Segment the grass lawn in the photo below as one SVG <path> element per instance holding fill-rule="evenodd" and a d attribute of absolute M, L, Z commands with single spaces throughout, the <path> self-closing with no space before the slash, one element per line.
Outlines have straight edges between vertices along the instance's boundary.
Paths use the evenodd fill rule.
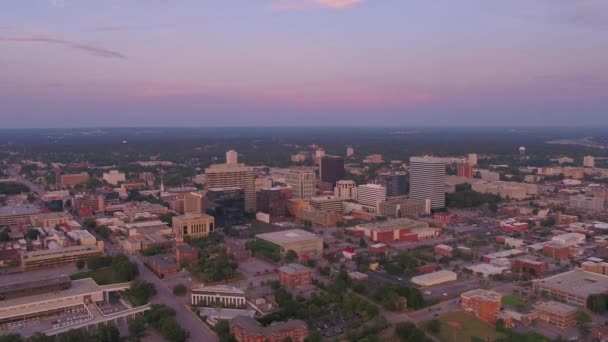
<path fill-rule="evenodd" d="M 93 271 L 87 271 L 76 273 L 69 276 L 73 280 L 88 278 L 93 278 L 98 285 L 105 285 L 114 283 L 118 283 L 113 279 L 113 273 L 111 268 L 104 268 Z"/>
<path fill-rule="evenodd" d="M 530 304 L 523 299 L 522 297 L 517 295 L 511 294 L 512 295 L 507 295 L 502 297 L 502 304 L 518 309 L 522 309 L 528 307 Z"/>
<path fill-rule="evenodd" d="M 479 337 L 485 340 L 493 341 L 501 337 L 505 337 L 505 334 L 496 332 L 495 328 L 474 318 L 459 312 L 454 312 L 440 317 L 441 329 L 438 338 L 443 342 L 452 342 L 471 341 L 471 337 Z"/>

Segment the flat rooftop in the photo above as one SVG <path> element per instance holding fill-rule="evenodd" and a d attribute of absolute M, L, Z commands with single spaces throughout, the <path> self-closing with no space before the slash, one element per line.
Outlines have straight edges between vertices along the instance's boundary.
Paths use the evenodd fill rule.
<path fill-rule="evenodd" d="M 0 301 L 0 317 L 3 309 L 12 308 L 18 306 L 30 304 L 44 303 L 46 301 L 51 300 L 55 301 L 62 298 L 69 299 L 70 297 L 79 296 L 102 291 L 92 278 L 84 278 L 86 279 L 73 280 L 70 288 L 65 290 L 34 295 L 30 296 L 16 298 L 3 301 Z"/>
<path fill-rule="evenodd" d="M 23 205 L 21 206 L 6 206 L 0 207 L 0 216 L 19 215 L 35 214 L 39 212 L 40 212 L 40 208 L 38 206 L 34 205 Z"/>
<path fill-rule="evenodd" d="M 476 289 L 461 294 L 461 296 L 467 297 L 470 298 L 475 298 L 479 300 L 490 301 L 498 301 L 502 299 L 502 295 L 501 294 L 497 292 L 480 289 Z"/>
<path fill-rule="evenodd" d="M 298 229 L 289 230 L 260 234 L 256 235 L 256 237 L 270 242 L 278 245 L 283 244 L 311 240 L 316 240 L 322 238 L 315 234 L 304 230 Z"/>
<path fill-rule="evenodd" d="M 290 274 L 298 273 L 302 272 L 311 271 L 311 269 L 307 267 L 300 264 L 293 263 L 282 266 L 278 269 L 281 271 Z"/>
<path fill-rule="evenodd" d="M 588 296 L 589 295 L 608 292 L 608 276 L 596 273 L 584 271 L 580 269 L 576 269 L 543 279 L 533 280 L 534 284 L 539 284 L 543 286 L 558 290 L 562 292 L 571 293 Z"/>
<path fill-rule="evenodd" d="M 546 310 L 555 313 L 563 315 L 570 314 L 579 310 L 577 307 L 572 306 L 562 303 L 554 301 L 550 301 L 548 302 L 540 302 L 535 304 L 534 307 L 536 309 Z"/>
<path fill-rule="evenodd" d="M 401 228 L 423 228 L 428 227 L 428 223 L 421 221 L 411 219 L 407 218 L 398 218 L 400 219 L 389 220 L 387 221 L 370 223 L 358 225 L 355 227 L 362 229 L 391 230 Z"/>
<path fill-rule="evenodd" d="M 47 287 L 60 284 L 66 284 L 72 282 L 68 276 L 59 276 L 55 277 L 43 279 L 39 279 L 30 281 L 14 283 L 10 284 L 0 285 L 0 293 L 3 293 L 15 291 L 19 291 L 31 289 L 36 289 L 42 287 Z"/>

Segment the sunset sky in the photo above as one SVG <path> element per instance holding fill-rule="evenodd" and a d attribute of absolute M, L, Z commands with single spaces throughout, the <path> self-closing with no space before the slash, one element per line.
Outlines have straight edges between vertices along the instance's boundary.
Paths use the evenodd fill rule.
<path fill-rule="evenodd" d="M 198 0 L 9 0 L 0 2 L 0 117 L 3 127 L 177 126 L 324 125 L 426 126 L 447 125 L 608 125 L 608 0 Z"/>

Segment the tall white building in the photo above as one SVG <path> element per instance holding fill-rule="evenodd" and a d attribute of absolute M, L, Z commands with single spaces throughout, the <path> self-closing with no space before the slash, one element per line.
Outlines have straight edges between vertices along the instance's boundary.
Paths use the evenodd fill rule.
<path fill-rule="evenodd" d="M 294 198 L 307 199 L 316 195 L 316 177 L 314 169 L 310 168 L 300 167 L 302 168 L 291 168 L 286 176 L 286 182 L 292 189 L 292 194 Z"/>
<path fill-rule="evenodd" d="M 380 202 L 386 201 L 386 187 L 379 184 L 366 184 L 362 185 L 359 185 L 357 189 L 357 199 L 358 203 L 362 205 L 372 212 L 378 212 Z"/>
<path fill-rule="evenodd" d="M 234 150 L 230 150 L 226 152 L 226 164 L 237 164 L 238 162 L 238 153 Z"/>
<path fill-rule="evenodd" d="M 354 148 L 351 146 L 347 146 L 346 151 L 346 156 L 349 157 L 353 156 L 354 154 Z"/>
<path fill-rule="evenodd" d="M 468 163 L 471 165 L 477 165 L 478 161 L 478 157 L 476 153 L 470 153 L 468 156 Z"/>
<path fill-rule="evenodd" d="M 595 163 L 594 156 L 592 156 L 588 155 L 590 156 L 585 156 L 583 160 L 583 166 L 586 167 L 591 168 L 595 167 Z"/>
<path fill-rule="evenodd" d="M 423 157 L 410 157 L 410 198 L 416 200 L 422 200 L 420 201 L 431 200 L 431 209 L 436 209 L 445 207 L 445 191 L 446 169 L 445 161 L 441 159 L 428 156 Z"/>
<path fill-rule="evenodd" d="M 336 182 L 336 186 L 334 189 L 334 195 L 344 200 L 357 200 L 357 187 L 356 183 L 352 180 L 341 180 Z"/>
<path fill-rule="evenodd" d="M 120 172 L 117 170 L 112 170 L 107 173 L 103 173 L 102 179 L 109 183 L 113 185 L 117 185 L 121 182 L 125 182 L 125 177 L 126 179 L 125 173 Z"/>

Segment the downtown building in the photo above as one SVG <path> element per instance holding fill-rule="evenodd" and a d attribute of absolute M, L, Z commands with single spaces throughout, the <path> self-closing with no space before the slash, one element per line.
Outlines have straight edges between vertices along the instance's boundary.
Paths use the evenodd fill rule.
<path fill-rule="evenodd" d="M 334 190 L 334 195 L 344 200 L 357 200 L 357 187 L 356 183 L 352 180 L 341 180 L 336 183 Z"/>
<path fill-rule="evenodd" d="M 307 199 L 312 197 L 316 195 L 316 177 L 314 169 L 310 168 L 302 167 L 295 168 L 290 168 L 286 176 L 286 184 L 292 188 L 292 194 L 293 198 L 300 199 Z"/>
<path fill-rule="evenodd" d="M 358 186 L 357 191 L 357 200 L 359 204 L 360 204 L 369 211 L 373 213 L 378 213 L 380 209 L 380 203 L 386 201 L 387 196 L 386 195 L 387 191 L 385 187 L 379 184 L 366 184 Z"/>
<path fill-rule="evenodd" d="M 430 207 L 433 209 L 440 209 L 445 207 L 445 192 L 446 170 L 446 164 L 443 159 L 426 156 L 424 157 L 410 157 L 410 198 L 415 200 L 430 201 Z"/>
<path fill-rule="evenodd" d="M 321 182 L 330 183 L 333 188 L 338 181 L 343 179 L 345 174 L 344 165 L 344 158 L 339 156 L 332 156 L 326 155 L 320 158 L 319 170 Z"/>
<path fill-rule="evenodd" d="M 402 196 L 407 194 L 408 186 L 407 181 L 407 173 L 398 171 L 392 171 L 390 172 L 378 173 L 377 178 L 378 182 L 386 188 L 386 197 Z"/>
<path fill-rule="evenodd" d="M 213 188 L 236 187 L 242 188 L 244 193 L 245 211 L 249 213 L 255 212 L 255 174 L 253 168 L 244 165 L 245 164 L 214 164 L 205 170 L 206 178 L 206 182 L 205 186 L 207 190 Z"/>

